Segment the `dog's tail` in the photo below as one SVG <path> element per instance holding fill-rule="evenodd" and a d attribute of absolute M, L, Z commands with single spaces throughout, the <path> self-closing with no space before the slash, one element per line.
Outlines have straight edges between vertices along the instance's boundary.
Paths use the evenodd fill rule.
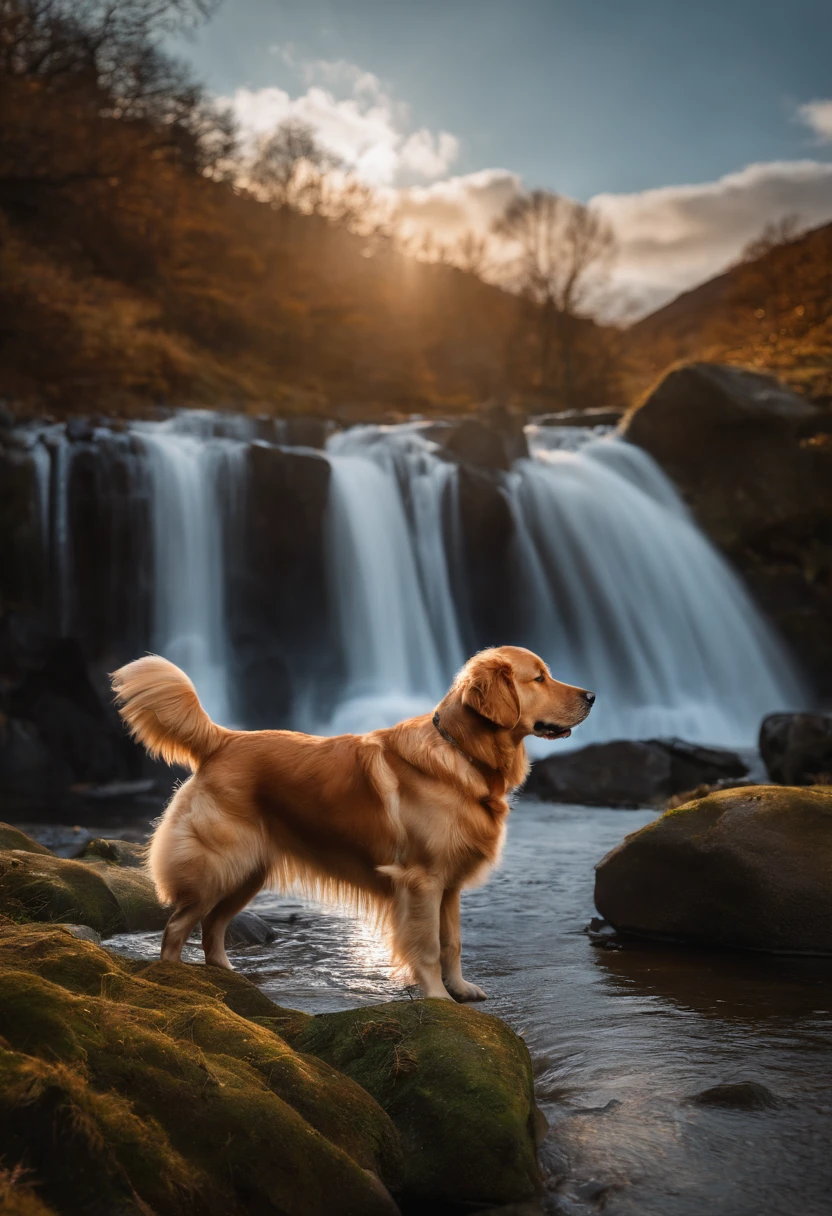
<path fill-rule="evenodd" d="M 180 764 L 195 771 L 215 752 L 230 732 L 212 722 L 200 703 L 195 688 L 186 674 L 161 656 L 149 655 L 130 663 L 110 675 L 119 713 L 136 739 L 143 744 L 151 757 L 160 757 L 169 764 Z"/>

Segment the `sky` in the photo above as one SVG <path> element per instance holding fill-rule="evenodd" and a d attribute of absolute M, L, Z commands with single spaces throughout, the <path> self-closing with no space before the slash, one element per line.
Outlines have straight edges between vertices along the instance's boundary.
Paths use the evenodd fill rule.
<path fill-rule="evenodd" d="M 541 187 L 590 203 L 603 211 L 619 236 L 620 252 L 612 273 L 616 299 L 642 313 L 725 268 L 768 221 L 795 214 L 806 228 L 832 218 L 832 2 L 826 0 L 701 0 L 687 5 L 668 0 L 226 0 L 209 23 L 175 46 L 213 93 L 233 107 L 245 135 L 253 139 L 290 115 L 302 118 L 369 183 L 395 194 L 414 227 L 430 226 L 440 239 L 451 240 L 468 230 L 484 232 L 517 191 Z"/>

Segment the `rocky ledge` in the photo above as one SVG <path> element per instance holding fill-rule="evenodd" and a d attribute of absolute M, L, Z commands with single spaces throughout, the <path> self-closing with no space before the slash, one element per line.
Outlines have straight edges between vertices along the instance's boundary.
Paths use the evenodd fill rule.
<path fill-rule="evenodd" d="M 279 1007 L 241 975 L 212 967 L 140 962 L 108 953 L 79 924 L 104 932 L 129 923 L 136 892 L 122 881 L 148 880 L 137 866 L 103 859 L 109 849 L 96 845 L 93 860 L 63 861 L 11 828 L 1 830 L 0 874 L 0 919 L 0 1135 L 5 1173 L 0 1180 L 0 1207 L 23 1216 L 97 1216 L 101 1213 L 210 1216 L 301 1211 L 305 1216 L 384 1213 L 474 1209 L 529 1200 L 540 1186 L 535 1146 L 544 1125 L 534 1099 L 531 1063 L 524 1042 L 496 1017 L 443 1001 L 398 1002 L 316 1017 Z M 33 912 L 40 920 L 66 918 L 74 925 L 32 923 Z"/>
<path fill-rule="evenodd" d="M 832 788 L 753 786 L 714 793 L 668 812 L 626 839 L 606 856 L 596 868 L 595 900 L 598 911 L 618 932 L 725 947 L 782 953 L 832 955 Z"/>
<path fill-rule="evenodd" d="M 554 755 L 534 763 L 523 793 L 546 801 L 623 808 L 666 805 L 669 798 L 700 786 L 741 784 L 748 774 L 748 767 L 738 754 L 726 749 L 696 745 L 675 738 L 644 740 L 620 740 L 592 745 L 561 755 Z"/>

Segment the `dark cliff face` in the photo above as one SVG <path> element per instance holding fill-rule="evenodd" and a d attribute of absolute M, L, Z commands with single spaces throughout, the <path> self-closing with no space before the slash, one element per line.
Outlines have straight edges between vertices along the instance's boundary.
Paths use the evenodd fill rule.
<path fill-rule="evenodd" d="M 772 378 L 735 368 L 701 363 L 680 367 L 668 375 L 647 400 L 624 420 L 623 435 L 652 455 L 675 482 L 704 530 L 743 574 L 755 598 L 809 670 L 823 696 L 832 694 L 832 417 Z"/>
<path fill-rule="evenodd" d="M 312 691 L 314 704 L 326 703 L 326 694 L 340 675 L 340 657 L 333 633 L 325 555 L 325 518 L 331 469 L 325 458 L 253 444 L 248 451 L 244 524 L 240 531 L 245 543 L 229 544 L 227 598 L 229 630 L 238 673 L 238 709 L 240 720 L 253 728 L 288 727 L 299 698 Z"/>

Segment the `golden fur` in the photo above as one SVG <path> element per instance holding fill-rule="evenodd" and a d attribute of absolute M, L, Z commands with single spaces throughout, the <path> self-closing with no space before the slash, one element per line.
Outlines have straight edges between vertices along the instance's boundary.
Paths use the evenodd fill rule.
<path fill-rule="evenodd" d="M 118 670 L 112 678 L 121 717 L 150 754 L 191 768 L 194 773 L 176 792 L 152 838 L 148 863 L 161 901 L 174 907 L 163 938 L 162 959 L 178 959 L 191 930 L 201 921 L 206 962 L 229 967 L 223 941 L 229 920 L 265 885 L 304 893 L 321 900 L 348 904 L 386 924 L 396 960 L 409 968 L 427 996 L 483 999 L 482 990 L 462 979 L 460 962 L 459 890 L 483 880 L 500 856 L 509 806 L 505 796 L 525 779 L 529 768 L 523 738 L 531 733 L 563 733 L 587 716 L 593 695 L 553 680 L 541 659 L 522 648 L 504 647 L 480 652 L 465 665 L 437 709 L 442 735 L 429 714 L 360 736 L 317 737 L 289 731 L 232 731 L 212 723 L 186 674 L 163 658 L 149 655 Z"/>

